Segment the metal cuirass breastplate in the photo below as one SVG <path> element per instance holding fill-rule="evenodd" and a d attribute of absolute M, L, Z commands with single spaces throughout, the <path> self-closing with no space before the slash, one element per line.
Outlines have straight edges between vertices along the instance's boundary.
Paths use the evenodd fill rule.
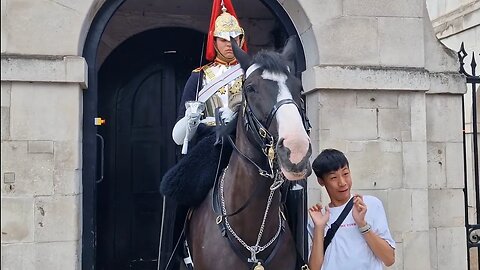
<path fill-rule="evenodd" d="M 215 108 L 225 108 L 230 107 L 232 110 L 232 105 L 238 103 L 237 99 L 242 97 L 239 95 L 241 91 L 243 75 L 238 77 L 221 88 L 216 92 L 205 102 L 206 108 L 206 112 L 205 117 L 215 117 Z M 210 66 L 204 69 L 204 74 L 203 83 L 202 87 L 209 84 L 213 80 L 217 77 L 221 75 L 231 67 L 216 63 L 215 63 Z"/>

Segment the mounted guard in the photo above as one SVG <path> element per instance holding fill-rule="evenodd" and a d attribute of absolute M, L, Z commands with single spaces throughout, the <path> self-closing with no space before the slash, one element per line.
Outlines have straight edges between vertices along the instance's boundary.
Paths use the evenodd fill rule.
<path fill-rule="evenodd" d="M 162 181 L 161 190 L 163 194 L 175 199 L 180 204 L 190 206 L 197 206 L 205 197 L 215 181 L 221 147 L 217 146 L 220 142 L 215 133 L 217 122 L 228 123 L 234 118 L 241 100 L 241 92 L 243 77 L 243 72 L 234 55 L 230 40 L 235 39 L 245 52 L 247 49 L 244 31 L 239 25 L 231 0 L 220 1 L 216 0 L 213 3 L 210 27 L 207 38 L 206 59 L 211 62 L 194 70 L 186 84 L 179 107 L 178 115 L 179 119 L 172 132 L 172 137 L 177 145 L 182 145 L 182 154 L 186 154 L 176 165 L 167 172 Z M 222 152 L 222 156 L 228 157 L 231 152 L 231 147 L 226 146 Z"/>
<path fill-rule="evenodd" d="M 206 49 L 206 59 L 212 62 L 193 70 L 185 86 L 178 112 L 179 119 L 172 132 L 172 136 L 176 144 L 182 145 L 183 158 L 163 176 L 160 190 L 165 196 L 174 200 L 180 205 L 197 209 L 188 217 L 195 221 L 184 228 L 189 239 L 183 245 L 187 258 L 183 261 L 192 270 L 196 259 L 200 269 L 205 269 L 198 251 L 197 240 L 204 234 L 219 235 L 218 225 L 223 225 L 221 232 L 222 246 L 227 243 L 226 239 L 244 244 L 240 237 L 234 233 L 234 229 L 228 230 L 228 217 L 232 215 L 232 224 L 236 224 L 235 220 L 242 217 L 254 208 L 265 210 L 261 232 L 258 236 L 257 248 L 249 247 L 249 264 L 257 270 L 269 265 L 278 265 L 278 254 L 293 253 L 284 258 L 287 265 L 299 264 L 294 260 L 307 254 L 296 255 L 295 249 L 303 250 L 306 212 L 303 208 L 305 191 L 290 196 L 291 205 L 285 208 L 286 192 L 292 188 L 301 190 L 302 186 L 285 180 L 285 176 L 291 180 L 305 179 L 311 171 L 308 158 L 311 153 L 310 143 L 306 131 L 309 127 L 301 97 L 301 84 L 294 75 L 294 64 L 288 68 L 289 84 L 294 81 L 294 98 L 288 98 L 275 104 L 265 124 L 263 118 L 256 118 L 254 105 L 248 106 L 251 116 L 245 117 L 247 95 L 243 92 L 245 77 L 252 74 L 247 69 L 253 60 L 246 60 L 240 65 L 235 57 L 241 50 L 244 60 L 247 52 L 244 29 L 239 25 L 231 0 L 214 0 Z M 305 137 L 295 147 L 303 148 L 301 157 L 294 151 L 283 151 L 294 146 L 288 145 L 297 134 L 288 133 L 293 137 L 279 139 L 276 131 L 269 133 L 268 129 L 278 127 L 277 118 L 281 115 L 288 118 L 285 109 L 298 116 L 291 119 L 292 123 L 300 121 Z M 261 182 L 274 181 L 269 186 L 262 184 L 254 189 L 253 193 L 242 194 L 251 183 L 238 190 L 239 199 L 243 204 L 244 196 L 248 197 L 243 205 L 233 211 L 224 203 L 232 198 L 222 196 L 224 187 L 229 190 L 232 184 L 227 181 L 240 183 L 235 171 L 246 177 L 245 181 L 255 183 L 260 176 Z M 252 153 L 243 156 L 253 162 L 240 171 L 236 162 L 243 151 L 235 138 L 240 126 L 242 141 L 260 143 L 261 149 L 251 149 Z M 297 41 L 290 41 L 283 59 L 266 54 L 266 60 L 277 64 L 291 61 L 296 49 L 292 44 Z M 210 219 L 214 226 L 196 234 L 199 215 Z M 272 237 L 270 225 L 275 225 L 276 237 L 263 249 L 259 246 L 265 229 L 265 237 Z M 260 133 L 253 136 L 243 129 L 261 126 Z M 263 194 L 263 188 L 270 189 L 269 201 L 265 209 Z M 227 244 L 228 249 L 239 257 L 244 251 L 238 252 Z M 237 118 L 250 119 L 248 124 L 237 122 Z M 270 207 L 274 208 L 269 215 L 273 214 L 277 217 L 266 217 Z M 260 70 L 266 70 L 268 66 L 253 66 Z M 211 216 L 212 202 L 217 216 Z M 191 254 L 187 243 L 193 243 L 193 251 Z M 290 220 L 290 226 L 286 224 L 285 213 Z M 212 200 L 204 200 L 209 192 L 211 196 Z M 290 158 L 297 158 L 296 163 L 289 162 Z M 300 242 L 296 245 L 293 241 L 294 237 Z M 284 65 L 281 72 L 288 72 Z M 267 155 L 265 159 L 256 155 Z M 284 123 L 282 132 L 287 131 Z M 252 174 L 252 164 L 256 172 Z M 280 165 L 279 161 L 289 163 Z M 270 254 L 268 258 L 264 257 L 266 253 Z M 225 261 L 225 266 L 232 264 Z M 252 224 L 260 222 L 256 219 Z M 279 247 L 285 243 L 287 247 Z"/>

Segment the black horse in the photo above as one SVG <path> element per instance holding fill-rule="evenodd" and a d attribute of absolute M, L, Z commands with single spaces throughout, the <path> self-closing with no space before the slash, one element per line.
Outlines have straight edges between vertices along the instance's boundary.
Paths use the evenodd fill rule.
<path fill-rule="evenodd" d="M 234 141 L 225 135 L 223 143 L 231 143 L 234 149 L 228 165 L 220 175 L 209 195 L 193 213 L 190 219 L 187 240 L 195 270 L 236 269 L 294 269 L 296 264 L 296 250 L 292 235 L 284 216 L 279 188 L 285 180 L 294 181 L 304 179 L 311 173 L 310 161 L 311 145 L 306 130 L 307 122 L 304 112 L 301 108 L 301 82 L 295 77 L 293 61 L 296 50 L 296 38 L 290 38 L 281 53 L 266 51 L 259 52 L 252 59 L 232 41 L 234 53 L 245 73 L 242 105 L 238 112 L 236 128 L 236 137 Z"/>

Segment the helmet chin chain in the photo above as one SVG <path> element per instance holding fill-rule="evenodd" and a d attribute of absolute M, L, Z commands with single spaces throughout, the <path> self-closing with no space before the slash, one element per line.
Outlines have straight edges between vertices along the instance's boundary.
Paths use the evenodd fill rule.
<path fill-rule="evenodd" d="M 236 60 L 235 57 L 229 58 L 225 57 L 218 49 L 216 46 L 214 47 L 217 55 L 216 57 L 222 61 L 228 63 L 234 62 Z"/>
<path fill-rule="evenodd" d="M 228 221 L 228 218 L 224 194 L 224 180 L 228 167 L 228 165 L 224 170 L 221 178 L 220 185 L 220 194 L 222 210 L 222 215 L 224 215 L 224 221 L 227 229 L 243 247 L 247 249 L 251 255 L 247 262 L 253 263 L 257 263 L 254 269 L 257 270 L 263 270 L 264 268 L 258 260 L 256 256 L 261 252 L 268 248 L 271 244 L 277 240 L 279 236 L 282 229 L 282 214 L 279 210 L 279 225 L 276 234 L 265 245 L 261 246 L 259 245 L 264 231 L 266 219 L 270 208 L 275 191 L 279 188 L 284 181 L 283 175 L 281 172 L 277 172 L 274 182 L 270 187 L 270 191 L 266 207 L 264 214 L 255 245 L 250 246 L 242 239 L 237 235 L 233 229 Z"/>

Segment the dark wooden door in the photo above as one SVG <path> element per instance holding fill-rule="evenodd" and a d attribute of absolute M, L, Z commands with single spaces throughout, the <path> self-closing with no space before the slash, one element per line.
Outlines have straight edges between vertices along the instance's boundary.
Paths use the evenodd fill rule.
<path fill-rule="evenodd" d="M 158 192 L 161 176 L 175 161 L 175 152 L 166 142 L 171 129 L 171 120 L 167 116 L 176 110 L 175 105 L 175 96 L 168 93 L 167 89 L 173 89 L 174 75 L 173 70 L 159 66 L 153 66 L 138 74 L 132 81 L 119 91 L 117 98 L 116 115 L 117 136 L 116 141 L 116 177 L 118 181 L 117 192 L 126 196 L 116 202 L 116 220 L 117 225 L 116 246 L 116 257 L 128 261 L 129 267 L 135 269 L 144 269 L 143 265 L 156 264 L 158 253 L 158 242 L 161 225 L 162 209 L 162 197 Z"/>
<path fill-rule="evenodd" d="M 163 65 L 153 65 L 142 70 L 122 87 L 118 89 L 113 97 L 113 104 L 111 114 L 106 125 L 110 130 L 104 134 L 107 167 L 109 172 L 105 175 L 104 182 L 99 183 L 99 192 L 109 195 L 100 199 L 98 213 L 110 216 L 103 224 L 99 223 L 99 227 L 106 230 L 102 233 L 109 238 L 110 244 L 105 245 L 104 251 L 106 262 L 105 269 L 156 269 L 161 226 L 163 198 L 158 189 L 161 178 L 167 169 L 175 163 L 175 148 L 169 143 L 170 133 L 175 119 L 176 103 L 176 96 L 169 90 L 174 89 L 175 79 L 173 69 Z"/>
<path fill-rule="evenodd" d="M 105 125 L 99 127 L 98 132 L 104 142 L 103 159 L 99 158 L 98 171 L 103 173 L 103 179 L 97 183 L 96 213 L 97 221 L 97 238 L 96 269 L 134 269 L 156 270 L 159 257 L 161 269 L 165 266 L 174 244 L 174 235 L 179 232 L 176 206 L 169 201 L 164 206 L 164 200 L 159 191 L 160 182 L 163 175 L 176 162 L 179 150 L 171 138 L 171 132 L 176 120 L 177 105 L 181 96 L 184 85 L 192 69 L 198 65 L 199 57 L 198 50 L 201 46 L 202 36 L 195 31 L 183 29 L 161 29 L 147 32 L 135 37 L 115 51 L 106 60 L 99 73 L 98 111 L 100 116 L 106 120 Z M 164 36 L 178 35 L 177 39 L 165 40 Z M 163 230 L 162 243 L 159 233 Z M 159 247 L 161 243 L 162 249 L 159 256 Z M 167 209 L 164 214 L 162 209 Z"/>

